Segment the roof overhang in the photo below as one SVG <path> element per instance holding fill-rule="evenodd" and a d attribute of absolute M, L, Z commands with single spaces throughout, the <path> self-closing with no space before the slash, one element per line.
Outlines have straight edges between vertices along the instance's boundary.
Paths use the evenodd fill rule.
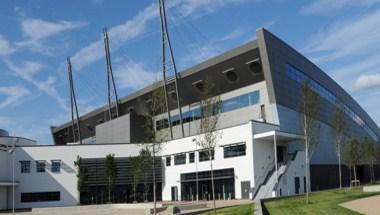
<path fill-rule="evenodd" d="M 274 131 L 263 132 L 263 133 L 254 134 L 253 137 L 256 140 L 268 140 L 272 141 L 274 138 L 275 136 L 277 141 L 285 141 L 300 140 L 304 140 L 304 136 L 299 134 L 290 133 L 276 130 L 272 130 Z"/>
<path fill-rule="evenodd" d="M 14 183 L 11 181 L 0 181 L 0 187 L 6 187 L 11 186 L 15 185 L 13 186 L 18 186 L 19 184 L 18 180 L 17 182 L 16 180 Z"/>

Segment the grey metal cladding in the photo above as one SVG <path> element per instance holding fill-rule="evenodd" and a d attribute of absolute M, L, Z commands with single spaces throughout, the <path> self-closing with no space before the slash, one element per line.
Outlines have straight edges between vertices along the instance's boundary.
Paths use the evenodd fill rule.
<path fill-rule="evenodd" d="M 286 76 L 285 67 L 286 63 L 290 64 L 303 72 L 312 79 L 332 92 L 337 96 L 342 97 L 343 101 L 358 115 L 362 118 L 369 127 L 380 137 L 380 132 L 379 128 L 371 118 L 355 100 L 340 86 L 336 82 L 309 60 L 294 49 L 271 33 L 264 29 L 259 29 L 257 32 L 258 43 L 262 57 L 263 67 L 267 84 L 269 95 L 274 97 L 276 103 L 283 105 L 292 109 L 297 110 L 298 99 L 300 94 L 299 89 L 299 84 Z M 334 105 L 323 99 L 320 120 L 330 124 L 329 119 L 333 111 Z M 355 133 L 359 126 L 356 126 L 352 119 L 350 125 L 350 130 Z M 270 74 L 267 74 L 269 70 Z"/>

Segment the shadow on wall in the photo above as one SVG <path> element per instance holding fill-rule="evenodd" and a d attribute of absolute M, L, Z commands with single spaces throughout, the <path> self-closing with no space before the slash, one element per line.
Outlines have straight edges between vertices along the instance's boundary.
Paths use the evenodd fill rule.
<path fill-rule="evenodd" d="M 31 156 L 22 148 L 17 148 L 16 152 L 15 177 L 18 182 L 19 180 L 19 185 L 16 189 L 16 193 L 15 197 L 16 201 L 16 208 L 32 208 L 47 207 L 70 206 L 78 205 L 77 190 L 77 184 L 76 171 L 68 164 L 62 161 L 61 166 L 61 170 L 58 174 L 51 171 L 51 160 L 46 160 L 46 165 L 45 172 L 40 173 L 36 172 L 36 161 L 40 158 Z M 25 202 L 21 202 L 21 193 L 42 193 L 45 192 L 59 192 L 60 194 L 59 201 L 47 201 Z M 21 173 L 21 166 L 19 161 L 24 161 L 31 161 L 30 173 Z M 12 200 L 12 193 L 10 188 L 8 195 L 8 199 Z M 12 201 L 8 201 L 8 208 L 12 208 Z"/>

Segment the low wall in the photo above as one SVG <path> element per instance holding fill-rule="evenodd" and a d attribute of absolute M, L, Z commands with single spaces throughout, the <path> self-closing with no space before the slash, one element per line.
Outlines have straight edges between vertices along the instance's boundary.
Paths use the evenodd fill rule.
<path fill-rule="evenodd" d="M 363 192 L 380 192 L 380 185 L 372 185 L 370 186 L 363 186 Z"/>

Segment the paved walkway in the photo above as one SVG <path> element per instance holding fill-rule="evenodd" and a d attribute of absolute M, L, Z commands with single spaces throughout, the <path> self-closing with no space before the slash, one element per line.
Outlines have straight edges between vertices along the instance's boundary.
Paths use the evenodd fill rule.
<path fill-rule="evenodd" d="M 31 211 L 27 212 L 18 212 L 15 214 L 26 215 L 87 215 L 105 215 L 103 214 L 111 215 L 147 215 L 147 208 L 151 208 L 153 207 L 152 203 L 144 204 L 140 203 L 138 204 L 122 204 L 100 205 L 80 206 L 51 208 L 35 209 Z M 193 212 L 197 212 L 212 209 L 213 205 L 213 201 L 200 201 L 198 202 L 167 202 L 159 203 L 157 207 L 161 207 L 161 204 L 166 206 L 173 205 L 180 206 L 180 205 L 188 207 L 189 210 L 181 211 L 186 214 Z M 238 205 L 254 203 L 250 200 L 227 200 L 225 201 L 216 201 L 216 207 L 220 208 Z M 163 211 L 157 214 L 161 215 L 166 215 L 170 213 L 167 211 Z M 10 215 L 13 213 L 0 213 L 0 215 Z M 196 206 L 204 205 L 200 208 Z M 191 209 L 191 206 L 194 206 L 194 209 Z"/>
<path fill-rule="evenodd" d="M 344 207 L 357 212 L 368 215 L 379 215 L 380 213 L 380 195 L 376 195 L 378 196 L 369 197 L 361 199 L 355 200 L 340 204 L 340 206 Z"/>

